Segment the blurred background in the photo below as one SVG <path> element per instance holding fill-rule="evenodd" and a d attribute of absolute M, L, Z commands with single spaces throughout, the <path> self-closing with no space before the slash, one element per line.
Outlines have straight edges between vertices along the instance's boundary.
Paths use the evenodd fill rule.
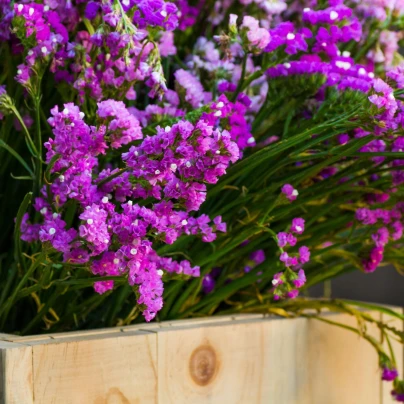
<path fill-rule="evenodd" d="M 373 273 L 365 274 L 358 271 L 351 272 L 331 281 L 331 296 L 335 298 L 344 298 L 395 305 L 404 307 L 404 276 L 398 273 L 396 269 L 391 267 L 380 267 Z M 324 285 L 317 285 L 310 290 L 310 295 L 314 297 L 321 297 L 324 293 Z"/>

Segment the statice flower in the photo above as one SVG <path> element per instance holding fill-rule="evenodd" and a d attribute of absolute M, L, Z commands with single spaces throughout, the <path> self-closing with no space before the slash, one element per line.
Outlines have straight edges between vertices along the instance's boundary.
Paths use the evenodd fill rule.
<path fill-rule="evenodd" d="M 202 118 L 207 120 L 212 125 L 220 126 L 229 132 L 232 140 L 237 143 L 238 148 L 242 150 L 247 147 L 251 147 L 255 145 L 255 139 L 251 132 L 251 126 L 246 119 L 246 114 L 250 105 L 250 101 L 248 97 L 244 97 L 241 93 L 235 102 L 232 102 L 223 94 L 218 97 L 217 101 L 212 103 L 210 106 L 211 112 L 202 114 Z"/>
<path fill-rule="evenodd" d="M 191 105 L 193 108 L 197 108 L 203 105 L 208 102 L 210 98 L 210 94 L 205 92 L 199 80 L 191 73 L 183 69 L 179 69 L 174 74 L 176 81 L 177 88 L 181 98 L 182 92 L 184 101 Z"/>
<path fill-rule="evenodd" d="M 382 376 L 382 380 L 387 381 L 391 381 L 395 380 L 398 376 L 398 372 L 397 369 L 393 368 L 385 367 L 384 366 Z"/>
<path fill-rule="evenodd" d="M 93 273 L 100 276 L 125 276 L 138 293 L 138 302 L 147 321 L 152 320 L 163 305 L 162 297 L 163 289 L 162 274 L 173 273 L 186 276 L 200 276 L 199 266 L 192 266 L 186 259 L 180 262 L 156 255 L 152 242 L 171 244 L 184 234 L 199 236 L 205 242 L 211 242 L 217 238 L 217 232 L 226 232 L 226 226 L 220 215 L 211 220 L 206 214 L 194 218 L 188 212 L 198 210 L 206 197 L 206 183 L 216 183 L 220 176 L 224 175 L 228 166 L 239 158 L 239 150 L 226 130 L 215 128 L 202 118 L 194 124 L 183 119 L 173 125 L 157 129 L 157 134 L 144 139 L 139 122 L 120 101 L 106 100 L 98 103 L 96 126 L 89 126 L 85 121 L 85 115 L 75 104 L 67 103 L 60 111 L 57 106 L 51 110 L 52 117 L 48 120 L 54 135 L 45 145 L 47 152 L 46 160 L 50 165 L 50 183 L 42 189 L 42 197 L 36 199 L 34 207 L 43 216 L 40 223 L 30 224 L 28 215 L 24 215 L 21 227 L 22 239 L 32 242 L 38 239 L 63 254 L 65 262 L 86 264 Z M 135 141 L 139 143 L 122 154 L 122 160 L 127 164 L 124 169 L 106 167 L 100 170 L 100 163 L 110 151 Z M 78 201 L 77 226 L 68 228 L 62 215 L 71 199 Z M 96 282 L 94 286 L 97 293 L 104 293 L 113 288 L 113 280 Z M 151 208 L 134 204 L 131 198 L 147 199 L 152 198 L 156 201 Z"/>
<path fill-rule="evenodd" d="M 371 236 L 370 242 L 371 246 L 369 251 L 365 252 L 365 257 L 362 261 L 363 267 L 365 272 L 374 272 L 383 260 L 385 246 L 390 242 L 400 240 L 403 235 L 403 229 L 404 227 L 402 222 L 403 214 L 403 209 L 400 204 L 398 204 L 391 209 L 385 209 L 379 208 L 375 209 L 361 208 L 356 211 L 356 219 L 365 226 L 372 226 L 377 225 L 380 223 L 385 225 L 376 230 Z"/>
<path fill-rule="evenodd" d="M 324 24 L 335 24 L 348 18 L 352 16 L 352 9 L 343 5 L 339 5 L 334 7 L 330 7 L 320 10 L 313 10 L 309 8 L 305 8 L 303 11 L 303 21 L 308 22 L 313 25 Z"/>
<path fill-rule="evenodd" d="M 104 119 L 103 122 L 108 129 L 106 133 L 109 137 L 109 140 L 113 148 L 118 148 L 135 140 L 141 139 L 143 136 L 139 122 L 126 108 L 124 103 L 111 100 L 107 100 L 98 103 L 98 109 L 97 113 L 99 117 Z"/>
<path fill-rule="evenodd" d="M 291 231 L 294 233 L 298 234 L 302 234 L 304 232 L 305 226 L 304 228 L 305 222 L 305 220 L 301 218 L 296 218 L 292 220 Z"/>
<path fill-rule="evenodd" d="M 284 22 L 279 24 L 274 28 L 269 30 L 270 36 L 270 40 L 268 44 L 265 48 L 265 52 L 272 52 L 281 47 L 285 46 L 284 50 L 287 54 L 292 55 L 296 54 L 300 51 L 305 52 L 308 50 L 308 45 L 305 38 L 311 38 L 312 34 L 310 30 L 306 28 L 303 28 L 297 31 L 294 26 L 291 22 Z"/>
<path fill-rule="evenodd" d="M 212 275 L 208 274 L 204 276 L 202 282 L 202 289 L 205 294 L 209 294 L 210 293 L 214 290 L 215 286 L 215 282 L 216 283 Z"/>
<path fill-rule="evenodd" d="M 66 46 L 68 39 L 68 33 L 66 28 L 61 22 L 59 14 L 43 4 L 33 3 L 24 4 L 18 3 L 14 4 L 14 14 L 13 24 L 15 33 L 23 43 L 32 43 L 33 45 L 27 51 L 24 63 L 18 66 L 16 80 L 23 85 L 32 90 L 31 76 L 36 75 L 38 71 L 43 71 L 49 61 L 53 59 L 58 51 L 62 49 Z"/>
<path fill-rule="evenodd" d="M 289 184 L 285 184 L 282 188 L 282 193 L 286 196 L 289 201 L 295 201 L 298 195 L 298 192 L 293 186 Z"/>
<path fill-rule="evenodd" d="M 136 6 L 133 18 L 134 23 L 141 28 L 152 27 L 161 27 L 167 30 L 174 30 L 178 24 L 177 9 L 176 5 L 170 2 L 166 2 L 162 0 L 136 0 L 132 2 L 131 6 Z"/>
<path fill-rule="evenodd" d="M 270 35 L 268 30 L 264 28 L 260 28 L 258 20 L 251 16 L 245 16 L 240 27 L 240 33 L 243 39 L 243 43 L 246 50 L 257 54 L 262 52 L 266 47 L 270 41 Z"/>

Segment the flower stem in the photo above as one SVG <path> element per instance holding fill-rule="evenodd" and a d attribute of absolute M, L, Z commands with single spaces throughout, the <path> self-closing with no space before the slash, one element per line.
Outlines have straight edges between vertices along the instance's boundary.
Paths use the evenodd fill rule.
<path fill-rule="evenodd" d="M 42 163 L 42 142 L 41 127 L 40 104 L 40 96 L 34 97 L 35 107 L 35 112 L 36 126 L 35 139 L 37 154 L 35 176 L 35 190 L 37 195 L 39 195 L 42 183 L 43 170 Z"/>
<path fill-rule="evenodd" d="M 240 79 L 237 87 L 235 92 L 233 96 L 233 101 L 235 101 L 239 93 L 242 91 L 246 73 L 246 66 L 248 54 L 246 52 L 243 57 L 242 64 L 242 70 Z"/>

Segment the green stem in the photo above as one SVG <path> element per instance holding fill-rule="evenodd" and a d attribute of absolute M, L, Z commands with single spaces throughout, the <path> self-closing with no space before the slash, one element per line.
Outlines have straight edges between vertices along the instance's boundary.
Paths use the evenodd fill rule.
<path fill-rule="evenodd" d="M 28 148 L 33 156 L 36 157 L 38 154 L 37 150 L 28 130 L 23 120 L 23 119 L 14 105 L 10 106 L 10 107 L 12 111 L 22 127 L 25 134 Z"/>
<path fill-rule="evenodd" d="M 29 279 L 37 268 L 41 265 L 43 261 L 46 256 L 45 252 L 41 252 L 37 258 L 33 261 L 30 267 L 14 290 L 13 293 L 2 308 L 0 310 L 0 316 L 2 316 L 1 327 L 3 329 L 9 313 L 19 292 Z"/>
<path fill-rule="evenodd" d="M 239 93 L 242 91 L 246 73 L 246 66 L 248 54 L 246 52 L 243 57 L 242 64 L 242 70 L 240 79 L 236 90 L 233 96 L 233 101 L 235 101 Z"/>
<path fill-rule="evenodd" d="M 34 99 L 35 105 L 35 109 L 36 129 L 35 138 L 37 154 L 36 162 L 35 181 L 35 190 L 37 195 L 39 195 L 41 189 L 42 183 L 43 172 L 42 161 L 42 143 L 41 126 L 40 103 L 40 96 L 38 96 Z"/>

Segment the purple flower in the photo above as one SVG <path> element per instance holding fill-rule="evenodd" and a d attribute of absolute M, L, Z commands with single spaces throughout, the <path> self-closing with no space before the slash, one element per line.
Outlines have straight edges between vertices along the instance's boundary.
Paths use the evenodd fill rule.
<path fill-rule="evenodd" d="M 216 283 L 212 276 L 210 274 L 206 274 L 208 275 L 205 275 L 202 281 L 202 289 L 205 294 L 209 294 L 210 293 L 214 290 L 215 284 Z"/>
<path fill-rule="evenodd" d="M 398 372 L 397 369 L 393 368 L 385 367 L 383 369 L 382 376 L 382 380 L 387 381 L 391 381 L 395 380 L 398 376 Z"/>
<path fill-rule="evenodd" d="M 297 242 L 297 240 L 295 236 L 294 236 L 290 233 L 281 232 L 277 234 L 278 244 L 278 246 L 282 248 L 288 245 L 288 244 L 291 246 L 295 246 Z"/>
<path fill-rule="evenodd" d="M 304 232 L 305 228 L 305 220 L 301 218 L 294 218 L 292 221 L 291 230 L 292 232 L 297 234 L 301 234 Z"/>
<path fill-rule="evenodd" d="M 95 18 L 97 14 L 99 9 L 100 9 L 100 5 L 96 2 L 95 1 L 91 1 L 87 3 L 84 14 L 87 19 L 91 20 Z"/>
<path fill-rule="evenodd" d="M 174 74 L 178 87 L 185 93 L 184 100 L 188 103 L 194 108 L 198 108 L 207 101 L 208 96 L 204 91 L 203 87 L 197 77 L 185 70 L 179 69 Z"/>
<path fill-rule="evenodd" d="M 252 253 L 251 252 L 250 259 L 257 265 L 258 265 L 264 262 L 266 258 L 263 250 L 258 250 Z"/>
<path fill-rule="evenodd" d="M 242 24 L 240 26 L 240 30 L 246 34 L 246 45 L 247 49 L 255 53 L 259 53 L 267 46 L 270 41 L 270 35 L 268 30 L 264 28 L 259 28 L 259 21 L 254 18 L 250 16 L 244 16 Z"/>
<path fill-rule="evenodd" d="M 306 282 L 306 278 L 305 273 L 303 269 L 300 269 L 297 276 L 297 279 L 295 279 L 292 281 L 293 285 L 297 288 L 301 288 Z"/>
<path fill-rule="evenodd" d="M 282 192 L 289 200 L 290 201 L 295 201 L 299 193 L 298 192 L 293 186 L 289 184 L 285 184 L 282 188 Z"/>
<path fill-rule="evenodd" d="M 100 281 L 94 282 L 94 290 L 99 294 L 103 294 L 110 290 L 112 290 L 114 287 L 114 282 L 113 280 L 109 280 L 107 281 Z"/>
<path fill-rule="evenodd" d="M 304 246 L 303 246 L 299 248 L 299 260 L 301 264 L 305 264 L 305 263 L 309 262 L 310 258 L 310 251 L 308 247 Z"/>

